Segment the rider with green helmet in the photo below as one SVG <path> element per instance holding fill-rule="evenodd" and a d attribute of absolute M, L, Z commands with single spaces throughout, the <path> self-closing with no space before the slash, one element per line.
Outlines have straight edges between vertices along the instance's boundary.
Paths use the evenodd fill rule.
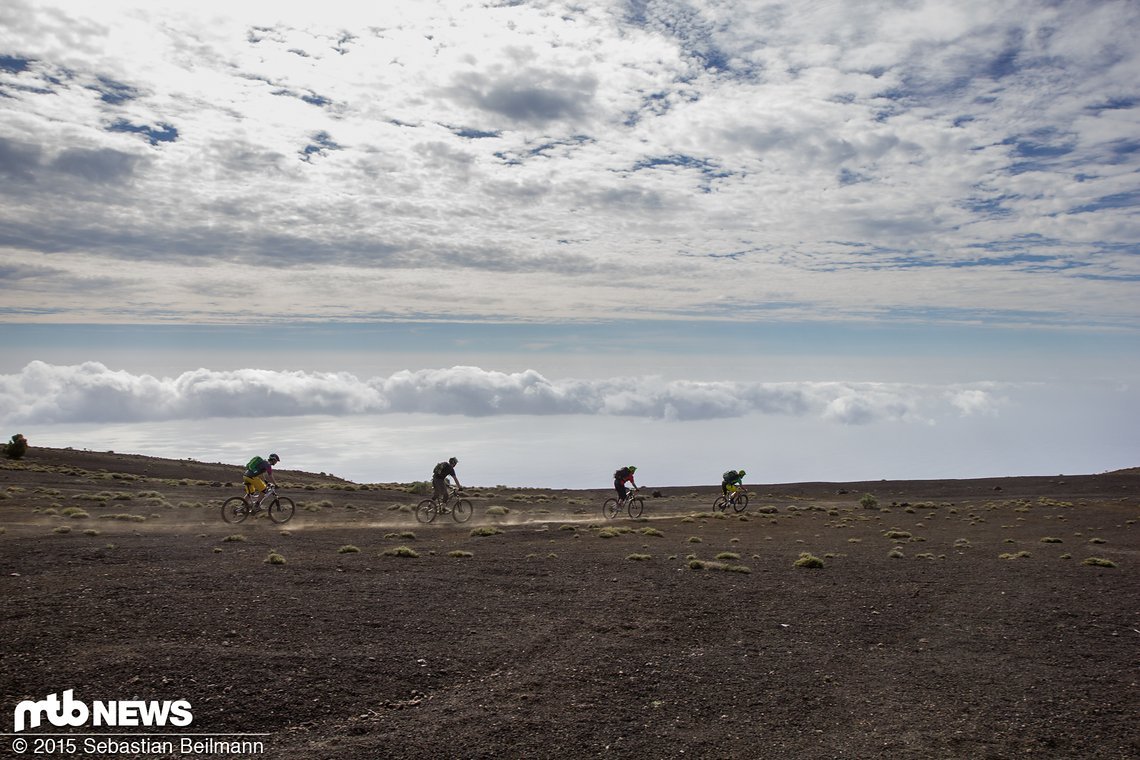
<path fill-rule="evenodd" d="M 638 468 L 631 465 L 618 469 L 614 474 L 614 487 L 617 492 L 619 503 L 624 503 L 628 493 L 627 489 L 625 485 L 628 481 L 636 490 L 637 486 L 634 480 L 634 474 Z"/>
<path fill-rule="evenodd" d="M 722 493 L 727 497 L 736 491 L 742 484 L 743 479 L 746 474 L 746 470 L 729 470 L 722 474 Z"/>

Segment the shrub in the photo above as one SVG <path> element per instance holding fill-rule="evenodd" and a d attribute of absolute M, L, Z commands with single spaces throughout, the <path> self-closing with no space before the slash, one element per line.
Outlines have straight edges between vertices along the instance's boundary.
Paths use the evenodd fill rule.
<path fill-rule="evenodd" d="M 448 557 L 459 558 L 469 558 L 474 556 L 472 552 L 461 550 L 454 550 L 448 553 Z"/>
<path fill-rule="evenodd" d="M 360 549 L 353 545 L 345 545 L 338 548 L 338 553 L 344 554 L 347 553 L 359 553 Z"/>
<path fill-rule="evenodd" d="M 408 485 L 406 489 L 408 493 L 419 496 L 424 496 L 429 495 L 432 491 L 430 484 L 424 481 L 416 481 Z"/>
<path fill-rule="evenodd" d="M 633 561 L 646 561 L 652 558 L 649 554 L 634 553 L 627 556 L 626 559 Z"/>
<path fill-rule="evenodd" d="M 716 560 L 739 560 L 740 558 L 739 554 L 732 552 L 722 552 L 716 555 Z"/>
<path fill-rule="evenodd" d="M 1106 558 L 1092 557 L 1088 557 L 1081 563 L 1088 566 L 1111 568 L 1116 568 L 1117 566 L 1114 562 Z"/>
<path fill-rule="evenodd" d="M 1061 538 L 1053 537 L 1043 537 L 1039 542 L 1046 543 L 1063 543 L 1063 540 Z"/>
<path fill-rule="evenodd" d="M 794 567 L 805 568 L 823 568 L 824 564 L 823 560 L 807 552 L 803 552 L 800 556 L 794 563 Z"/>
<path fill-rule="evenodd" d="M 1010 560 L 1025 558 L 1030 558 L 1032 555 L 1027 551 L 1023 550 L 1015 553 L 1004 553 L 999 555 L 999 559 Z"/>
<path fill-rule="evenodd" d="M 15 460 L 20 459 L 27 453 L 27 439 L 21 434 L 18 433 L 13 435 L 5 448 L 5 453 L 7 458 Z"/>
<path fill-rule="evenodd" d="M 905 554 L 900 549 L 896 547 L 888 554 L 888 558 L 904 558 Z"/>
<path fill-rule="evenodd" d="M 387 556 L 392 556 L 414 558 L 418 558 L 419 554 L 414 550 L 407 546 L 398 546 L 385 550 L 383 554 Z"/>
<path fill-rule="evenodd" d="M 271 551 L 263 562 L 274 565 L 282 565 L 286 564 L 285 558 L 277 552 Z"/>
<path fill-rule="evenodd" d="M 470 535 L 476 537 L 482 537 L 495 535 L 504 533 L 502 530 L 493 526 L 481 526 L 474 529 L 470 532 Z"/>
<path fill-rule="evenodd" d="M 663 537 L 664 534 L 660 531 L 654 528 L 650 527 L 642 528 L 637 531 L 637 532 L 643 535 L 655 537 Z"/>
<path fill-rule="evenodd" d="M 58 533 L 69 533 L 72 529 L 68 526 L 60 526 L 55 528 L 53 532 Z"/>
<path fill-rule="evenodd" d="M 884 532 L 883 535 L 888 538 L 897 540 L 900 539 L 909 539 L 913 535 L 909 532 L 893 528 Z"/>
<path fill-rule="evenodd" d="M 247 540 L 245 536 L 241 534 L 234 534 L 224 538 L 222 542 L 244 542 Z"/>
<path fill-rule="evenodd" d="M 694 558 L 691 558 L 688 563 L 689 568 L 695 570 L 699 570 L 703 569 L 727 572 L 734 572 L 747 574 L 752 572 L 749 567 L 741 565 L 732 565 L 720 562 L 705 561 Z"/>
<path fill-rule="evenodd" d="M 498 505 L 487 507 L 486 514 L 490 515 L 499 516 L 507 515 L 510 511 L 510 509 L 504 506 Z"/>
<path fill-rule="evenodd" d="M 860 498 L 859 503 L 864 509 L 875 509 L 878 505 L 878 501 L 876 497 L 870 493 L 866 493 Z"/>

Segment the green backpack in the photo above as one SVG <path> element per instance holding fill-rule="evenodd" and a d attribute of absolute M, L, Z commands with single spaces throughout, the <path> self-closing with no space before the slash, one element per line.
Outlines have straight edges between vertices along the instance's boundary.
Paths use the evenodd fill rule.
<path fill-rule="evenodd" d="M 259 456 L 255 456 L 247 463 L 246 470 L 248 473 L 257 474 L 262 469 L 261 467 L 264 462 L 263 458 Z"/>

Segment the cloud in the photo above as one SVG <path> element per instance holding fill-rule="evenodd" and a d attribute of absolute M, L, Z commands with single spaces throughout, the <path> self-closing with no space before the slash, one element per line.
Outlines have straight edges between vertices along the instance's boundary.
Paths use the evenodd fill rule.
<path fill-rule="evenodd" d="M 212 307 L 200 300 L 229 261 L 323 268 L 341 279 L 368 279 L 372 269 L 400 275 L 401 285 L 359 311 L 449 315 L 454 301 L 423 302 L 424 270 L 457 272 L 478 282 L 480 295 L 465 302 L 464 317 L 475 319 L 719 314 L 718 283 L 730 279 L 755 297 L 766 318 L 886 319 L 903 311 L 934 322 L 984 318 L 1035 324 L 1135 325 L 1140 314 L 1131 292 L 1140 198 L 1139 116 L 1133 82 L 1140 54 L 1131 37 L 1140 20 L 1136 3 L 985 2 L 853 4 L 695 2 L 573 3 L 400 3 L 385 9 L 384 23 L 347 3 L 163 3 L 44 0 L 4 5 L 0 18 L 7 35 L 0 53 L 0 231 L 0 257 L 54 256 L 61 270 L 91 256 L 106 270 L 123 261 L 152 261 L 150 290 L 176 279 L 187 287 L 164 298 L 162 312 L 135 307 L 138 319 L 207 319 Z M 281 318 L 340 318 L 345 302 L 310 287 L 277 305 Z M 75 322 L 134 297 L 135 290 L 117 288 L 68 300 Z M 618 297 L 598 280 L 605 271 L 637 272 L 643 287 Z M 26 277 L 19 297 L 55 301 L 51 284 Z M 993 245 L 1008 249 L 1000 269 L 979 255 Z M 1060 266 L 1043 268 L 1035 257 L 1046 245 Z M 803 308 L 763 311 L 776 300 Z"/>
<path fill-rule="evenodd" d="M 881 422 L 930 422 L 937 416 L 994 412 L 1000 404 L 991 385 L 952 386 L 890 383 L 820 383 L 700 382 L 644 377 L 550 380 L 534 370 L 506 373 L 467 366 L 401 372 L 364 380 L 348 373 L 293 372 L 246 369 L 229 371 L 200 369 L 165 378 L 113 370 L 98 362 L 58 366 L 35 360 L 17 374 L 0 375 L 0 406 L 5 424 L 105 423 L 227 418 L 416 413 L 477 417 L 523 415 L 597 415 L 672 420 L 706 420 L 741 417 L 751 414 L 815 417 L 849 426 Z"/>

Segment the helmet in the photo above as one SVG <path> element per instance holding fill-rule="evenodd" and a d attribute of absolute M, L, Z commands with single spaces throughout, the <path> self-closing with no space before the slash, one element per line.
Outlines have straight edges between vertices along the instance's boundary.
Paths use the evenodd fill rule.
<path fill-rule="evenodd" d="M 739 475 L 742 477 L 746 475 L 746 471 L 742 469 L 740 470 L 739 471 Z"/>
<path fill-rule="evenodd" d="M 632 465 L 627 468 L 632 474 L 632 472 L 636 472 L 637 468 L 636 466 L 632 466 Z"/>
<path fill-rule="evenodd" d="M 275 453 L 271 453 L 268 458 L 268 461 L 273 464 L 274 464 L 280 461 L 280 457 Z"/>
<path fill-rule="evenodd" d="M 457 458 L 453 456 L 448 460 L 450 465 L 454 465 L 458 463 L 458 459 Z"/>

